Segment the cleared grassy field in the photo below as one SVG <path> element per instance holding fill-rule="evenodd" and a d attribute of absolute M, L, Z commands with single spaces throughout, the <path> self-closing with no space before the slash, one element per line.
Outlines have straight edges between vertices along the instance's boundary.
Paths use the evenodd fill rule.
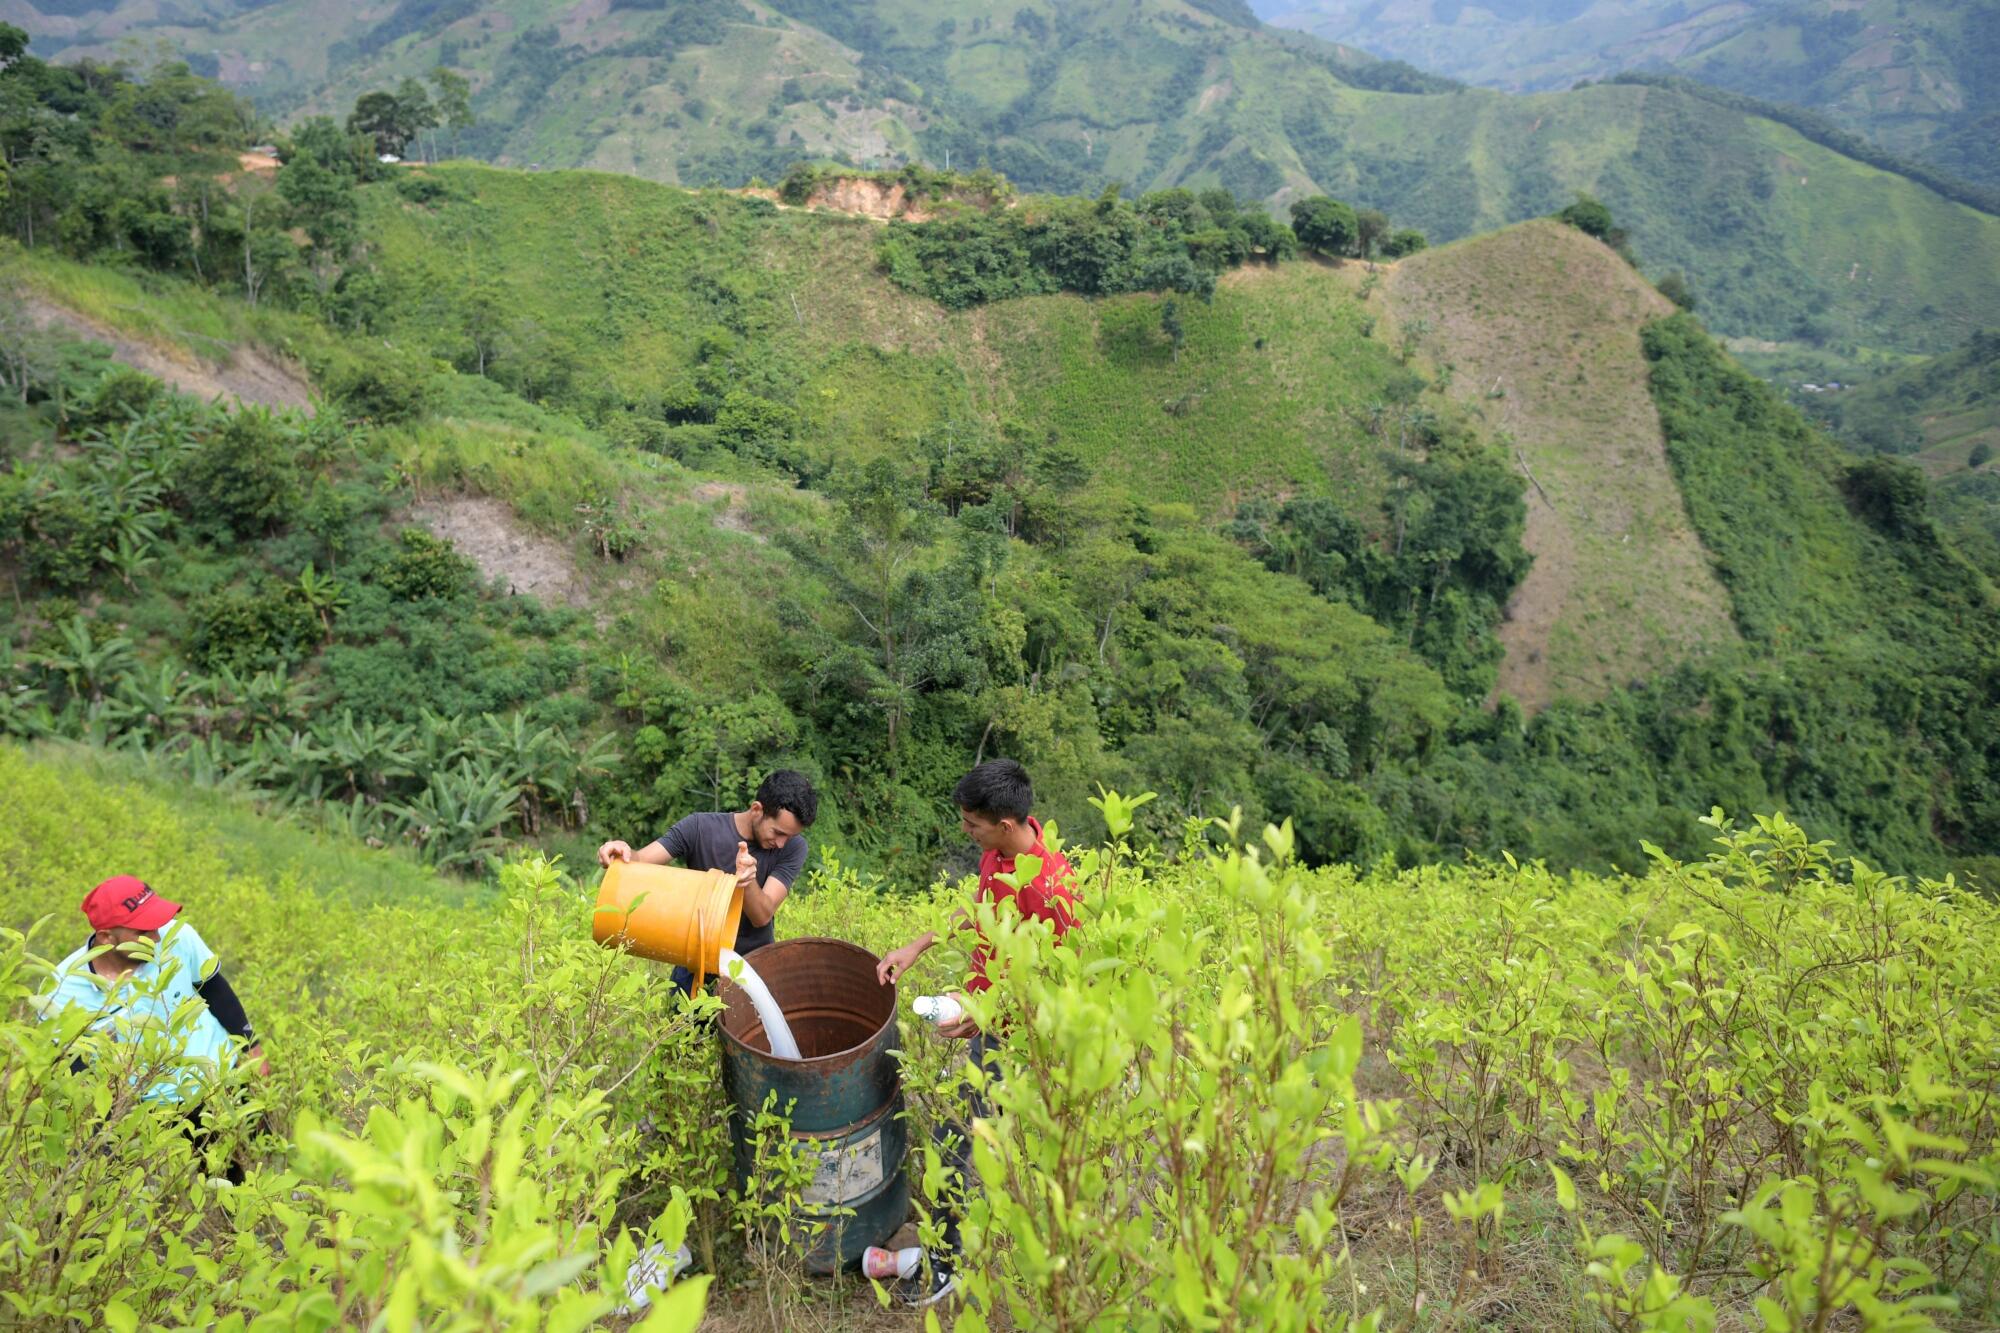
<path fill-rule="evenodd" d="M 1533 709 L 1564 693 L 1589 697 L 1736 638 L 1728 601 L 1692 528 L 1666 458 L 1657 412 L 1649 396 L 1639 328 L 1672 308 L 1608 247 L 1554 222 L 1536 222 L 1419 255 L 1398 265 L 1387 285 L 1398 326 L 1413 334 L 1423 329 L 1435 359 L 1453 365 L 1453 393 L 1510 443 L 1517 463 L 1530 478 L 1525 545 L 1535 560 L 1499 631 L 1507 652 L 1497 688 Z"/>

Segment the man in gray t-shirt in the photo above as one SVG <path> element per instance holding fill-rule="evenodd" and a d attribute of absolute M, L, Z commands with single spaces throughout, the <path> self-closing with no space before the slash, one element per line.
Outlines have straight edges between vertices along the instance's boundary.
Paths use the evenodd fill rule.
<path fill-rule="evenodd" d="M 677 864 L 700 870 L 730 870 L 736 874 L 743 893 L 735 950 L 744 955 L 773 941 L 775 913 L 803 869 L 809 849 L 804 832 L 816 819 L 817 797 L 809 778 L 792 770 L 775 770 L 764 779 L 747 811 L 705 812 L 685 816 L 656 841 L 636 850 L 621 840 L 606 841 L 597 851 L 600 864 L 608 867 L 614 859 L 654 864 Z M 692 972 L 676 967 L 674 983 L 685 992 L 692 988 Z"/>

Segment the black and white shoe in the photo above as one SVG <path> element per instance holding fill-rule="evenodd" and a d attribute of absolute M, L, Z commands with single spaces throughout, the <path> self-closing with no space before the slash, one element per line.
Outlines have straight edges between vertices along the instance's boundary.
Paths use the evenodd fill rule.
<path fill-rule="evenodd" d="M 942 1264 L 934 1264 L 928 1274 L 921 1272 L 910 1278 L 899 1281 L 893 1289 L 895 1298 L 901 1305 L 911 1308 L 922 1308 L 934 1305 L 952 1295 L 956 1289 L 955 1273 L 950 1267 Z"/>

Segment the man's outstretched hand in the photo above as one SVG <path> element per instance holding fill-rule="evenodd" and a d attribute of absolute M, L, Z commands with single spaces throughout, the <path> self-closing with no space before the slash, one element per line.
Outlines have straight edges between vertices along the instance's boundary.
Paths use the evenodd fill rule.
<path fill-rule="evenodd" d="M 886 985 L 896 982 L 901 976 L 916 960 L 919 954 L 914 945 L 907 945 L 889 952 L 881 959 L 877 968 L 878 983 Z"/>
<path fill-rule="evenodd" d="M 597 849 L 597 858 L 600 865 L 608 868 L 614 860 L 621 861 L 629 861 L 634 858 L 629 844 L 621 840 L 612 840 L 604 843 Z"/>

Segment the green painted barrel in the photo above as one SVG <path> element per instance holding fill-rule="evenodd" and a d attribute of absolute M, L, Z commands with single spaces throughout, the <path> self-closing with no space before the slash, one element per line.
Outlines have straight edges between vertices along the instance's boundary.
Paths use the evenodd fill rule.
<path fill-rule="evenodd" d="M 835 939 L 809 938 L 777 942 L 745 955 L 786 1017 L 803 1058 L 794 1062 L 772 1057 L 768 1038 L 747 994 L 724 978 L 719 991 L 726 1007 L 720 1023 L 724 1084 L 732 1106 L 732 1134 L 739 1188 L 750 1170 L 749 1128 L 770 1093 L 776 1092 L 778 1110 L 790 1106 L 791 1133 L 819 1158 L 818 1174 L 803 1197 L 809 1217 L 847 1208 L 853 1215 L 835 1220 L 808 1255 L 808 1267 L 823 1274 L 858 1262 L 866 1247 L 883 1244 L 906 1221 L 910 1190 L 904 1169 L 907 1141 L 897 1057 L 896 988 L 876 980 L 877 957 L 861 947 Z"/>

